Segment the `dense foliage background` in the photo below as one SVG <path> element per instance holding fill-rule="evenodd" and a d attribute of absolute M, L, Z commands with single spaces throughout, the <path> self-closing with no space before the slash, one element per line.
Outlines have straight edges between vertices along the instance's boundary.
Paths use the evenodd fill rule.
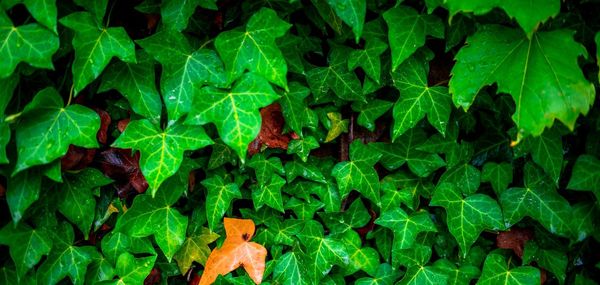
<path fill-rule="evenodd" d="M 594 100 L 598 85 L 597 46 L 600 41 L 600 2 L 592 0 L 433 0 L 417 1 L 315 0 L 311 1 L 151 0 L 140 1 L 92 0 L 0 0 L 0 283 L 5 284 L 197 284 L 212 250 L 225 242 L 224 217 L 252 219 L 256 225 L 255 235 L 248 223 L 232 243 L 258 242 L 268 250 L 263 282 L 271 284 L 574 284 L 594 284 L 600 277 L 599 229 L 600 163 L 600 112 Z M 253 284 L 252 276 L 240 269 L 216 280 L 220 284 Z"/>

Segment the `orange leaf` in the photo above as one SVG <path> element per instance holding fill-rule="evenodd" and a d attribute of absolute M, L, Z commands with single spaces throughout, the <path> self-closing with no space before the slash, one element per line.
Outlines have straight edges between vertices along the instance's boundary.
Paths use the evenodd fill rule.
<path fill-rule="evenodd" d="M 255 225 L 253 221 L 249 219 L 244 219 L 224 218 L 224 223 L 226 234 L 226 239 L 220 249 L 215 248 L 210 254 L 206 263 L 204 272 L 200 280 L 199 285 L 205 285 L 212 284 L 219 275 L 225 275 L 243 265 L 245 270 L 253 281 L 257 284 L 261 284 L 265 266 L 265 262 L 267 251 L 262 245 L 249 241 L 253 235 L 255 230 Z"/>

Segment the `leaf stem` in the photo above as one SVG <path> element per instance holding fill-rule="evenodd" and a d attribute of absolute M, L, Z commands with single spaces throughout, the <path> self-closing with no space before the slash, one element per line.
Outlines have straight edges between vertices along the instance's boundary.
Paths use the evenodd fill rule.
<path fill-rule="evenodd" d="M 199 49 L 201 49 L 205 47 L 207 45 L 213 42 L 213 39 L 210 39 L 208 40 L 201 45 Z"/>
<path fill-rule="evenodd" d="M 8 116 L 4 119 L 4 122 L 8 123 L 12 123 L 21 116 L 22 112 L 18 112 L 20 113 L 16 113 Z"/>
<path fill-rule="evenodd" d="M 70 89 L 69 95 L 67 103 L 66 107 L 67 105 L 68 107 L 71 103 L 73 96 L 74 84 L 73 84 Z"/>

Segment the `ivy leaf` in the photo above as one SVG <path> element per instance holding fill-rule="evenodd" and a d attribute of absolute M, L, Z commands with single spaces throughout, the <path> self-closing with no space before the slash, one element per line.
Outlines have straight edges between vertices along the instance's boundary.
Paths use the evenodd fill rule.
<path fill-rule="evenodd" d="M 444 27 L 441 20 L 436 15 L 422 15 L 410 7 L 399 5 L 382 14 L 388 26 L 389 39 L 392 56 L 392 71 L 396 70 L 402 62 L 408 58 L 419 48 L 425 44 L 425 40 L 428 35 L 438 38 L 444 38 Z"/>
<path fill-rule="evenodd" d="M 528 241 L 525 245 L 523 253 L 523 264 L 529 264 L 535 261 L 537 265 L 551 272 L 555 275 L 558 280 L 560 284 L 564 284 L 566 276 L 566 272 L 568 264 L 568 258 L 566 254 L 558 250 L 548 249 L 541 249 L 535 241 Z"/>
<path fill-rule="evenodd" d="M 577 159 L 573 168 L 570 180 L 567 187 L 569 189 L 580 191 L 592 191 L 599 200 L 600 198 L 600 171 L 598 171 L 600 168 L 600 161 L 595 157 L 591 155 L 580 155 Z"/>
<path fill-rule="evenodd" d="M 16 0 L 14 1 L 5 1 L 4 5 L 6 10 L 10 8 L 5 6 L 15 5 L 19 3 L 23 3 L 33 18 L 39 23 L 55 33 L 57 33 L 57 9 L 56 0 Z"/>
<path fill-rule="evenodd" d="M 563 153 L 562 136 L 554 128 L 546 131 L 539 136 L 530 138 L 530 142 L 523 142 L 527 145 L 524 148 L 528 149 L 531 153 L 534 162 L 541 166 L 552 179 L 557 186 L 558 184 L 563 164 Z"/>
<path fill-rule="evenodd" d="M 204 8 L 213 10 L 217 10 L 217 7 L 214 1 L 207 0 L 201 1 L 196 1 L 168 0 L 161 4 L 161 17 L 166 27 L 180 32 L 185 29 L 188 25 L 189 19 L 193 14 L 197 7 L 200 6 Z"/>
<path fill-rule="evenodd" d="M 555 17 L 560 11 L 560 1 L 556 0 L 539 0 L 526 2 L 516 1 L 504 1 L 494 0 L 490 1 L 484 0 L 477 0 L 473 1 L 469 0 L 446 0 L 445 4 L 452 16 L 459 12 L 472 12 L 476 15 L 482 15 L 487 13 L 496 7 L 503 9 L 511 18 L 515 18 L 530 39 L 540 24 L 552 17 Z"/>
<path fill-rule="evenodd" d="M 301 220 L 309 220 L 313 219 L 315 213 L 319 210 L 325 206 L 325 204 L 315 199 L 308 201 L 303 201 L 292 196 L 285 205 L 285 209 L 289 209 L 293 211 L 296 217 Z"/>
<path fill-rule="evenodd" d="M 260 185 L 253 185 L 252 190 L 252 198 L 254 205 L 255 209 L 259 209 L 265 204 L 274 209 L 279 211 L 283 213 L 284 211 L 283 202 L 282 198 L 281 191 L 282 186 L 286 183 L 285 179 L 273 174 L 268 184 Z"/>
<path fill-rule="evenodd" d="M 177 172 L 183 160 L 184 151 L 200 149 L 213 143 L 201 126 L 189 126 L 181 124 L 170 125 L 165 131 L 159 129 L 148 120 L 144 119 L 130 122 L 124 131 L 113 144 L 114 147 L 123 148 L 129 148 L 140 151 L 140 164 L 141 170 L 149 185 L 152 195 L 154 195 L 162 183 L 168 178 Z"/>
<path fill-rule="evenodd" d="M 326 143 L 332 141 L 336 138 L 343 133 L 344 133 L 348 132 L 349 120 L 347 119 L 342 119 L 342 117 L 340 113 L 336 112 L 329 112 L 331 113 L 327 113 L 327 117 L 329 118 L 331 126 L 328 131 L 325 141 Z"/>
<path fill-rule="evenodd" d="M 224 218 L 224 223 L 226 234 L 226 238 L 220 249 L 215 248 L 211 253 L 206 263 L 204 272 L 198 284 L 203 285 L 211 284 L 216 280 L 219 275 L 224 275 L 236 269 L 240 266 L 243 266 L 248 275 L 256 284 L 260 284 L 262 280 L 265 268 L 265 262 L 267 251 L 262 245 L 249 241 L 255 233 L 255 226 L 253 220 L 248 220 L 228 218 Z"/>
<path fill-rule="evenodd" d="M 101 74 L 112 58 L 116 56 L 125 62 L 132 63 L 136 63 L 135 50 L 135 46 L 127 34 L 124 28 L 120 27 L 115 27 L 109 28 L 100 26 L 90 13 L 84 12 L 75 12 L 59 20 L 61 24 L 74 31 L 75 35 L 72 44 L 75 51 L 75 57 L 72 68 L 74 87 L 74 94 L 77 94 Z"/>
<path fill-rule="evenodd" d="M 366 14 L 366 0 L 328 0 L 327 2 L 336 13 L 339 18 L 351 27 L 353 32 L 355 36 L 355 41 L 358 43 L 360 39 L 362 32 Z"/>
<path fill-rule="evenodd" d="M 42 185 L 41 183 L 42 179 L 39 170 L 34 168 L 19 173 L 10 179 L 7 186 L 6 199 L 14 224 L 18 224 L 28 208 L 36 201 L 39 199 L 39 196 Z"/>
<path fill-rule="evenodd" d="M 202 181 L 202 185 L 206 187 L 208 191 L 206 198 L 206 214 L 208 221 L 209 228 L 213 230 L 217 228 L 230 205 L 232 200 L 235 198 L 241 199 L 242 196 L 236 183 L 226 183 L 220 176 L 216 175 Z"/>
<path fill-rule="evenodd" d="M 447 284 L 447 276 L 437 268 L 430 266 L 410 266 L 404 276 L 397 284 L 402 285 L 414 284 L 415 285 L 428 284 L 432 285 L 441 284 Z"/>
<path fill-rule="evenodd" d="M 513 168 L 511 164 L 504 162 L 499 164 L 492 162 L 486 162 L 483 168 L 481 175 L 481 182 L 490 182 L 496 194 L 499 195 L 505 190 L 507 189 L 509 184 L 513 181 Z"/>
<path fill-rule="evenodd" d="M 319 148 L 320 146 L 317 140 L 312 136 L 307 136 L 301 139 L 291 140 L 288 146 L 287 154 L 296 154 L 303 162 L 307 162 L 308 157 L 311 151 L 311 150 Z"/>
<path fill-rule="evenodd" d="M 307 271 L 307 267 L 303 259 L 303 253 L 299 253 L 295 250 L 291 250 L 293 251 L 289 251 L 280 257 L 276 262 L 273 272 L 274 277 L 274 281 L 280 284 L 290 285 L 299 284 L 311 284 L 309 278 Z"/>
<path fill-rule="evenodd" d="M 88 239 L 89 234 L 95 215 L 96 201 L 93 195 L 93 191 L 95 188 L 109 184 L 112 180 L 105 177 L 100 171 L 93 168 L 87 168 L 74 175 L 69 175 L 64 179 L 64 183 L 60 189 L 62 196 L 58 205 L 59 211 L 70 221 L 78 227 L 84 235 L 85 239 Z"/>
<path fill-rule="evenodd" d="M 39 262 L 43 255 L 48 255 L 52 247 L 53 243 L 45 229 L 41 228 L 34 229 L 23 223 L 21 223 L 15 226 L 9 223 L 0 230 L 0 244 L 9 246 L 9 252 L 11 257 L 15 263 L 16 269 L 17 279 L 22 280 L 26 273 Z"/>
<path fill-rule="evenodd" d="M 529 266 L 523 266 L 510 269 L 507 265 L 511 264 L 507 262 L 503 256 L 497 253 L 492 253 L 487 256 L 484 264 L 482 274 L 477 284 L 503 284 L 510 285 L 533 284 L 538 284 L 540 281 L 540 271 L 536 268 Z"/>
<path fill-rule="evenodd" d="M 88 11 L 93 15 L 95 20 L 97 23 L 101 23 L 104 17 L 108 3 L 108 0 L 74 0 L 75 4 L 84 8 Z"/>
<path fill-rule="evenodd" d="M 214 233 L 208 229 L 202 227 L 200 233 L 188 236 L 179 250 L 173 257 L 177 262 L 181 274 L 185 274 L 192 267 L 192 263 L 196 262 L 201 264 L 205 264 L 211 251 L 208 245 L 216 240 L 219 236 L 218 234 Z"/>
<path fill-rule="evenodd" d="M 174 32 L 170 30 L 165 30 L 146 38 L 136 41 L 142 48 L 162 65 L 164 70 L 161 75 L 161 81 L 160 85 L 163 98 L 167 111 L 169 122 L 171 124 L 179 119 L 190 111 L 194 95 L 198 92 L 198 88 L 202 85 L 213 85 L 219 87 L 225 86 L 226 78 L 223 64 L 214 50 L 204 49 L 193 50 L 188 41 L 182 34 Z"/>
<path fill-rule="evenodd" d="M 304 229 L 297 235 L 301 243 L 306 247 L 309 261 L 307 264 L 311 284 L 315 284 L 329 272 L 334 264 L 345 265 L 349 263 L 349 257 L 344 244 L 336 239 L 329 237 L 324 237 L 324 228 L 317 222 L 313 220 L 306 222 Z"/>
<path fill-rule="evenodd" d="M 289 128 L 297 134 L 302 136 L 304 127 L 316 127 L 310 124 L 311 121 L 316 121 L 310 117 L 314 117 L 314 112 L 308 108 L 305 102 L 305 98 L 310 94 L 310 90 L 306 87 L 297 82 L 291 82 L 289 85 L 289 91 L 284 93 L 282 97 L 277 101 L 280 103 L 285 122 Z"/>
<path fill-rule="evenodd" d="M 523 217 L 527 216 L 531 217 L 539 222 L 552 233 L 564 236 L 570 236 L 572 232 L 570 226 L 572 209 L 567 200 L 561 196 L 551 187 L 535 187 L 531 188 L 512 188 L 508 189 L 502 193 L 499 199 L 505 214 L 505 218 L 507 225 L 513 225 L 520 221 Z"/>
<path fill-rule="evenodd" d="M 0 47 L 0 56 L 3 60 L 0 63 L 0 78 L 5 78 L 10 76 L 14 71 L 20 62 L 25 62 L 35 67 L 47 69 L 54 69 L 52 62 L 52 55 L 59 49 L 59 39 L 57 35 L 37 24 L 29 24 L 15 27 L 4 11 L 0 11 L 0 41 L 3 43 Z"/>
<path fill-rule="evenodd" d="M 55 89 L 49 87 L 38 92 L 34 98 L 25 108 L 16 129 L 16 138 L 18 157 L 13 175 L 32 166 L 49 163 L 66 154 L 70 144 L 81 147 L 92 148 L 99 147 L 96 138 L 96 133 L 100 126 L 100 119 L 96 112 L 84 106 L 73 104 L 65 107 L 61 98 Z"/>
<path fill-rule="evenodd" d="M 448 278 L 448 285 L 466 285 L 471 284 L 471 280 L 479 277 L 481 272 L 480 272 L 479 268 L 471 265 L 463 265 L 457 268 L 455 264 L 447 259 L 440 259 L 434 263 L 434 267 L 440 269 Z"/>
<path fill-rule="evenodd" d="M 494 230 L 503 229 L 504 225 L 502 221 L 502 212 L 497 202 L 488 196 L 483 194 L 474 194 L 464 198 L 459 188 L 452 184 L 444 183 L 437 186 L 429 205 L 445 207 L 447 214 L 448 229 L 458 242 L 462 256 L 465 258 L 469 250 L 484 229 Z"/>
<path fill-rule="evenodd" d="M 342 198 L 347 196 L 354 188 L 371 201 L 378 205 L 380 204 L 379 186 L 379 176 L 373 167 L 382 155 L 356 139 L 350 146 L 350 161 L 342 162 L 335 165 L 331 175 L 335 177 L 340 190 L 340 194 Z"/>
<path fill-rule="evenodd" d="M 388 228 L 394 232 L 394 248 L 399 249 L 404 249 L 411 248 L 415 241 L 418 234 L 422 232 L 436 232 L 437 230 L 431 219 L 426 211 L 421 211 L 413 213 L 409 216 L 406 212 L 399 207 L 397 207 L 390 210 L 383 212 L 379 218 L 374 223 Z"/>
<path fill-rule="evenodd" d="M 353 70 L 357 67 L 361 67 L 369 77 L 379 84 L 381 80 L 381 60 L 380 56 L 386 51 L 388 47 L 385 42 L 376 38 L 366 40 L 365 46 L 365 50 L 352 50 L 348 59 L 348 69 Z"/>
<path fill-rule="evenodd" d="M 446 171 L 439 179 L 438 184 L 446 183 L 450 183 L 457 189 L 461 189 L 461 192 L 465 195 L 469 195 L 475 193 L 479 189 L 480 183 L 480 173 L 478 169 L 473 166 L 469 164 L 465 163 L 454 167 Z"/>
<path fill-rule="evenodd" d="M 353 274 L 358 271 L 361 270 L 370 275 L 375 275 L 377 268 L 380 263 L 379 253 L 375 249 L 366 246 L 362 246 L 362 240 L 358 233 L 354 231 L 348 231 L 343 234 L 342 240 L 346 246 L 349 257 L 349 261 L 348 265 L 345 269 L 345 274 Z"/>
<path fill-rule="evenodd" d="M 117 260 L 116 265 L 116 273 L 120 278 L 112 284 L 119 285 L 134 284 L 138 284 L 143 283 L 148 276 L 152 270 L 154 263 L 156 259 L 156 256 L 143 257 L 139 258 L 135 258 L 131 253 L 125 252 L 120 255 Z"/>
<path fill-rule="evenodd" d="M 258 109 L 268 105 L 279 98 L 268 82 L 260 76 L 253 73 L 246 73 L 237 81 L 232 90 L 227 91 L 209 86 L 201 89 L 197 97 L 202 99 L 194 100 L 191 110 L 185 124 L 205 124 L 211 122 L 215 124 L 220 136 L 227 145 L 234 149 L 243 162 L 246 155 L 248 144 L 259 134 L 261 122 L 261 117 Z"/>
<path fill-rule="evenodd" d="M 114 61 L 106 70 L 103 75 L 101 85 L 98 92 L 103 92 L 112 89 L 116 89 L 127 98 L 134 112 L 143 116 L 156 123 L 159 122 L 162 109 L 162 104 L 155 84 L 154 63 L 147 53 L 143 52 L 138 52 L 137 56 L 138 60 L 137 63 L 130 63 L 119 61 Z"/>
<path fill-rule="evenodd" d="M 357 118 L 357 123 L 362 126 L 366 128 L 370 131 L 375 131 L 375 120 L 380 117 L 384 114 L 392 107 L 393 103 L 384 100 L 374 99 L 375 100 L 369 100 L 368 104 L 360 101 L 352 103 L 352 109 L 360 113 Z"/>
<path fill-rule="evenodd" d="M 456 63 L 451 71 L 453 75 L 449 84 L 454 103 L 466 110 L 472 105 L 478 92 L 485 86 L 497 83 L 499 93 L 510 93 L 516 105 L 516 110 L 512 117 L 519 130 L 517 141 L 528 135 L 538 136 L 557 119 L 572 130 L 579 113 L 586 114 L 594 98 L 594 86 L 585 79 L 577 63 L 578 57 L 588 55 L 583 46 L 573 40 L 573 32 L 566 30 L 535 33 L 530 41 L 517 30 L 487 24 L 467 40 L 468 45 L 462 48 L 456 56 Z M 477 77 L 469 76 L 477 73 Z M 546 94 L 542 98 L 539 94 Z"/>
<path fill-rule="evenodd" d="M 392 139 L 394 140 L 411 128 L 415 127 L 419 122 L 427 113 L 427 118 L 430 124 L 436 128 L 444 136 L 451 112 L 451 98 L 447 87 L 436 86 L 432 87 L 428 87 L 429 62 L 434 55 L 431 53 L 418 53 L 407 59 L 401 64 L 399 69 L 392 73 L 392 78 L 395 86 L 400 92 L 400 97 L 394 106 L 393 112 L 394 124 L 392 131 Z"/>
<path fill-rule="evenodd" d="M 37 270 L 37 279 L 40 283 L 53 285 L 57 283 L 68 275 L 74 285 L 83 285 L 87 267 L 92 261 L 92 257 L 98 254 L 95 248 L 91 246 L 73 246 L 74 234 L 71 225 L 67 223 L 62 223 L 54 233 L 53 249 L 47 258 Z M 70 266 L 65 266 L 67 264 Z"/>
<path fill-rule="evenodd" d="M 275 39 L 281 37 L 287 32 L 291 25 L 280 19 L 277 15 L 275 11 L 267 8 L 262 8 L 251 17 L 246 26 L 246 31 L 239 29 L 223 32 L 218 35 L 215 40 L 215 46 L 230 73 L 228 82 L 232 82 L 236 79 L 247 69 L 262 76 L 271 82 L 287 90 L 288 88 L 286 76 L 287 72 L 287 64 L 280 50 L 275 43 Z"/>
<path fill-rule="evenodd" d="M 174 208 L 170 207 L 176 200 L 178 196 L 175 191 L 171 191 L 171 189 L 163 189 L 157 192 L 154 198 L 149 194 L 144 194 L 136 196 L 130 209 L 121 216 L 117 221 L 114 231 L 124 233 L 130 236 L 139 238 L 154 235 L 157 244 L 169 262 L 174 254 L 178 251 L 185 241 L 188 222 L 187 217 L 182 215 Z"/>
<path fill-rule="evenodd" d="M 309 70 L 306 74 L 306 79 L 316 101 L 318 101 L 325 97 L 330 89 L 334 92 L 336 96 L 344 100 L 351 101 L 365 101 L 360 82 L 358 78 L 354 72 L 348 69 L 348 59 L 351 54 L 351 50 L 346 48 L 334 47 L 329 55 L 328 61 L 329 67 L 316 67 Z"/>
<path fill-rule="evenodd" d="M 285 172 L 288 184 L 295 180 L 299 176 L 317 182 L 325 183 L 326 181 L 320 169 L 316 167 L 313 163 L 308 162 L 306 163 L 299 161 L 297 159 L 287 162 L 285 166 Z"/>
<path fill-rule="evenodd" d="M 364 277 L 356 280 L 356 285 L 392 285 L 398 279 L 400 275 L 400 271 L 396 270 L 386 263 L 381 263 L 378 267 L 374 277 Z"/>
<path fill-rule="evenodd" d="M 247 165 L 255 170 L 257 180 L 260 185 L 264 185 L 271 181 L 273 174 L 277 174 L 282 176 L 285 174 L 283 166 L 279 157 L 270 157 L 267 160 L 263 154 L 255 154 Z"/>

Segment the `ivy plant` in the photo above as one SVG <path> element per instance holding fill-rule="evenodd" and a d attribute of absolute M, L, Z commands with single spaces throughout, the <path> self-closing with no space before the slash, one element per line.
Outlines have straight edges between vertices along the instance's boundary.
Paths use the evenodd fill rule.
<path fill-rule="evenodd" d="M 595 284 L 600 278 L 600 224 L 600 108 L 594 97 L 599 86 L 600 2 L 595 0 L 397 0 L 277 0 L 271 1 L 193 0 L 0 0 L 0 284 L 15 284 L 479 284 Z"/>

